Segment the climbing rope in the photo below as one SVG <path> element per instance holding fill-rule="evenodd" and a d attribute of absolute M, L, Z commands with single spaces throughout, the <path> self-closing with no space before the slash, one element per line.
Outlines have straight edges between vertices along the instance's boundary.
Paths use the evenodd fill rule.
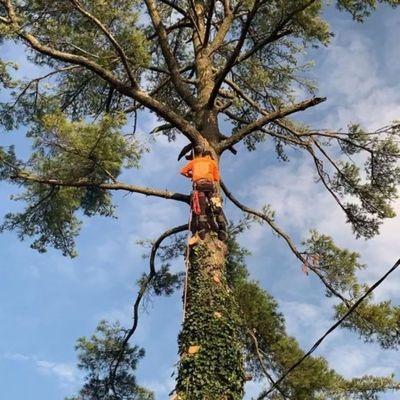
<path fill-rule="evenodd" d="M 189 265 L 190 259 L 189 261 L 190 247 L 190 239 L 192 235 L 192 210 L 190 210 L 188 225 L 189 229 L 185 254 L 185 274 L 184 289 L 183 310 L 183 322 L 185 321 L 186 313 L 187 297 L 188 275 L 189 269 Z"/>

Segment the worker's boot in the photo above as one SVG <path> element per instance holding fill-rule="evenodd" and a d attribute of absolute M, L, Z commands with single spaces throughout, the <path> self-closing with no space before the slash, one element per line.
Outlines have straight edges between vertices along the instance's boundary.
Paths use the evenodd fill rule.
<path fill-rule="evenodd" d="M 205 238 L 206 231 L 208 227 L 208 220 L 206 215 L 202 214 L 201 216 L 200 214 L 198 221 L 199 221 L 197 234 L 198 234 L 201 240 L 204 240 Z"/>
<path fill-rule="evenodd" d="M 203 240 L 205 239 L 205 235 L 206 233 L 205 229 L 201 229 L 203 230 L 198 231 L 198 233 L 197 233 L 200 239 Z"/>
<path fill-rule="evenodd" d="M 219 209 L 219 212 L 216 219 L 217 219 L 218 229 L 218 239 L 222 241 L 226 241 L 228 237 L 227 233 L 227 229 L 226 220 L 224 215 L 222 209 Z"/>
<path fill-rule="evenodd" d="M 227 232 L 223 230 L 219 230 L 218 233 L 218 239 L 221 241 L 226 241 L 228 237 L 227 234 Z"/>

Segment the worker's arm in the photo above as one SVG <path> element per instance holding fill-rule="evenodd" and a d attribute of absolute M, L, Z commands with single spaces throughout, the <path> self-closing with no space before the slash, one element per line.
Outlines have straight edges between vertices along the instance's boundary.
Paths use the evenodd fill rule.
<path fill-rule="evenodd" d="M 215 181 L 219 182 L 220 180 L 220 175 L 218 166 L 216 162 L 214 160 L 213 165 L 213 175 L 214 181 Z"/>
<path fill-rule="evenodd" d="M 192 177 L 192 162 L 189 162 L 187 165 L 181 168 L 180 173 L 184 176 L 190 178 Z"/>

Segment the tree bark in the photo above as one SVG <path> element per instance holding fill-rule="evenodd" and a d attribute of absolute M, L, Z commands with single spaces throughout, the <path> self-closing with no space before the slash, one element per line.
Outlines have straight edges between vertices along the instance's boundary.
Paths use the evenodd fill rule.
<path fill-rule="evenodd" d="M 239 331 L 240 320 L 237 306 L 227 280 L 226 262 L 227 250 L 226 244 L 218 239 L 216 233 L 212 232 L 207 234 L 205 239 L 191 249 L 189 256 L 189 262 L 186 297 L 185 317 L 182 330 L 179 336 L 179 351 L 180 355 L 175 400 L 239 400 L 243 398 L 243 389 L 245 378 L 242 349 Z"/>

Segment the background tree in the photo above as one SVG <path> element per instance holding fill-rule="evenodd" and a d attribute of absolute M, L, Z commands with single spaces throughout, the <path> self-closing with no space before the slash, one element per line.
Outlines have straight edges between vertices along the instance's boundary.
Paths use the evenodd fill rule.
<path fill-rule="evenodd" d="M 0 82 L 12 92 L 13 100 L 0 106 L 0 119 L 5 128 L 12 129 L 20 124 L 28 126 L 33 145 L 31 157 L 27 160 L 20 159 L 11 148 L 1 150 L 1 178 L 24 187 L 24 192 L 16 198 L 27 202 L 24 212 L 6 215 L 2 229 L 16 230 L 20 238 L 33 237 L 32 247 L 42 252 L 50 245 L 67 255 L 74 256 L 74 239 L 80 228 L 79 214 L 113 216 L 112 190 L 121 190 L 188 203 L 189 195 L 121 183 L 118 178 L 124 168 L 138 167 L 145 147 L 131 134 L 127 134 L 126 126 L 143 108 L 154 112 L 161 122 L 156 130 L 172 140 L 178 135 L 185 136 L 191 146 L 200 145 L 211 150 L 216 159 L 242 141 L 251 151 L 268 138 L 275 140 L 277 157 L 287 159 L 285 149 L 292 147 L 308 154 L 315 167 L 317 177 L 345 213 L 357 237 L 370 238 L 377 234 L 383 219 L 395 216 L 391 206 L 400 175 L 397 165 L 399 125 L 394 124 L 375 132 L 365 132 L 359 125 L 350 126 L 348 132 L 320 131 L 287 117 L 320 104 L 326 99 L 315 96 L 315 89 L 304 73 L 308 66 L 300 63 L 300 55 L 310 46 L 327 45 L 331 36 L 328 25 L 322 17 L 322 1 L 152 1 L 70 1 L 56 2 L 0 0 L 0 32 L 2 40 L 14 40 L 26 46 L 31 61 L 44 68 L 43 75 L 27 82 L 15 81 L 9 71 L 12 66 L 3 60 L 0 65 Z M 271 377 L 281 375 L 302 353 L 296 342 L 285 334 L 283 318 L 278 314 L 275 301 L 254 283 L 249 281 L 233 233 L 228 247 L 211 234 L 190 253 L 186 295 L 185 319 L 179 339 L 180 359 L 175 396 L 182 399 L 242 399 L 246 369 Z M 357 282 L 356 271 L 362 267 L 356 253 L 338 248 L 329 237 L 313 232 L 300 249 L 275 223 L 273 212 L 267 207 L 258 212 L 241 204 L 223 183 L 222 189 L 230 200 L 247 214 L 268 225 L 284 239 L 305 268 L 316 274 L 326 288 L 328 296 L 336 296 L 341 302 L 335 307 L 336 318 L 340 319 L 369 288 Z M 398 388 L 392 378 L 378 379 L 371 377 L 348 381 L 331 371 L 323 359 L 309 359 L 271 391 L 262 393 L 259 398 L 333 399 L 348 398 L 373 399 L 377 392 Z M 345 323 L 346 327 L 356 331 L 367 340 L 376 340 L 385 348 L 396 348 L 399 340 L 399 310 L 388 302 L 374 303 L 370 296 Z M 154 243 L 150 258 L 150 272 L 140 282 L 140 291 L 135 305 L 134 326 L 125 334 L 120 352 L 108 361 L 110 382 L 116 381 L 131 338 L 137 326 L 140 300 L 151 289 L 156 293 L 170 293 L 179 283 L 180 277 L 172 276 L 166 264 L 157 272 L 154 264 L 156 251 L 165 238 L 185 230 L 188 226 L 181 226 L 165 233 Z M 355 20 L 363 21 L 376 6 L 375 1 L 336 1 L 339 8 L 350 12 Z M 311 93 L 309 99 L 299 101 L 294 94 L 299 87 Z M 181 241 L 165 255 L 165 261 L 182 251 Z M 219 128 L 225 117 L 233 130 L 226 136 Z M 110 391 L 115 398 L 122 397 L 111 383 Z M 394 7 L 399 1 L 384 1 Z"/>

